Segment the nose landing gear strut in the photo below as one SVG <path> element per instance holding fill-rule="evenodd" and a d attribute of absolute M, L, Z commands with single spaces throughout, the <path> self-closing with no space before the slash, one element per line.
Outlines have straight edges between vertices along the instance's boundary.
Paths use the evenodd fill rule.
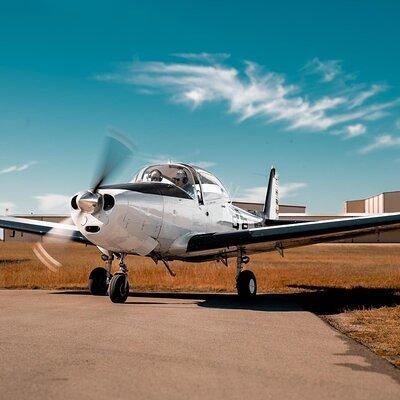
<path fill-rule="evenodd" d="M 124 261 L 125 257 L 125 254 L 121 254 L 120 262 L 119 266 L 119 270 L 111 279 L 109 286 L 109 297 L 113 303 L 124 303 L 127 299 L 129 295 L 129 283 L 127 274 L 128 270 L 126 265 Z"/>

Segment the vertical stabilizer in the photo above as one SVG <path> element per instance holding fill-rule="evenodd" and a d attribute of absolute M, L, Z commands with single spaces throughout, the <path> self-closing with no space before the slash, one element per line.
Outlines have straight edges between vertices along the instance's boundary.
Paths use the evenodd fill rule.
<path fill-rule="evenodd" d="M 270 173 L 267 190 L 266 197 L 263 210 L 264 220 L 275 220 L 279 218 L 279 194 L 278 181 L 278 177 L 276 173 L 276 169 L 272 166 Z"/>

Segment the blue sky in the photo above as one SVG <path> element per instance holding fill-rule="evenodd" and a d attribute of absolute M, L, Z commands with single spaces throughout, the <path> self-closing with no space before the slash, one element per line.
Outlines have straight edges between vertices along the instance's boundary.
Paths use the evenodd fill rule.
<path fill-rule="evenodd" d="M 114 127 L 132 137 L 138 147 L 136 156 L 115 180 L 125 180 L 141 166 L 153 160 L 178 160 L 203 164 L 218 175 L 235 196 L 255 200 L 262 194 L 266 171 L 272 163 L 279 169 L 283 203 L 306 204 L 311 212 L 339 212 L 344 200 L 400 188 L 398 172 L 400 165 L 400 40 L 400 3 L 396 1 L 336 1 L 331 3 L 316 1 L 247 2 L 237 5 L 227 1 L 175 2 L 85 1 L 54 2 L 38 0 L 2 4 L 0 15 L 0 126 L 1 143 L 0 164 L 0 212 L 7 208 L 15 212 L 57 212 L 63 209 L 67 196 L 89 186 L 107 127 Z"/>

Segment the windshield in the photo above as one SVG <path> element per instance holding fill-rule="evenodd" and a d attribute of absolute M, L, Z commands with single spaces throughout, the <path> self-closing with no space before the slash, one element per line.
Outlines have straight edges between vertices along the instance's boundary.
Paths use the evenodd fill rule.
<path fill-rule="evenodd" d="M 195 198 L 195 192 L 194 181 L 193 176 L 189 169 L 185 167 L 180 165 L 168 164 L 161 164 L 148 167 L 141 172 L 137 174 L 135 178 L 134 177 L 135 182 L 155 182 L 166 183 L 175 185 L 183 190 L 187 193 L 193 198 Z"/>

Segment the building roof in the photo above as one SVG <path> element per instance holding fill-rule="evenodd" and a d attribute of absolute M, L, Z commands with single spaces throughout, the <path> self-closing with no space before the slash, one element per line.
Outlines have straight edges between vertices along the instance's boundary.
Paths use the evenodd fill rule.
<path fill-rule="evenodd" d="M 400 190 L 395 190 L 393 191 L 387 191 L 381 192 L 377 194 L 373 195 L 363 198 L 347 200 L 345 202 L 363 201 L 367 200 L 368 199 L 382 195 L 396 193 L 400 194 Z"/>

